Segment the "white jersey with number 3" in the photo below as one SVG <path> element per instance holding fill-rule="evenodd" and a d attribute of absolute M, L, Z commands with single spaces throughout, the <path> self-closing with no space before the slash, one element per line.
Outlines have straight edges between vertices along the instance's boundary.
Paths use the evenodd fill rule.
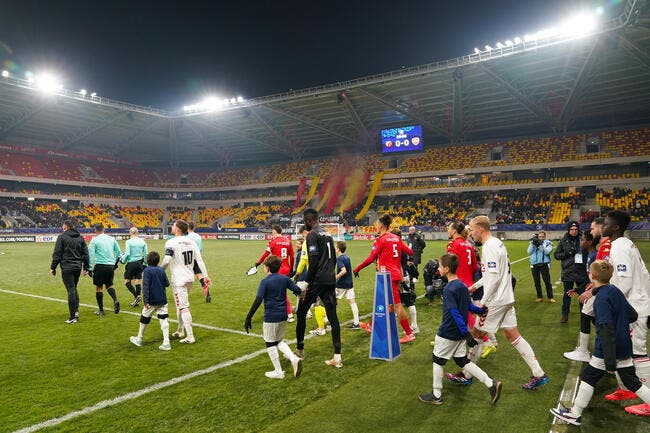
<path fill-rule="evenodd" d="M 170 264 L 171 281 L 173 285 L 178 286 L 187 284 L 193 282 L 195 277 L 193 268 L 195 260 L 196 261 L 204 277 L 208 277 L 208 275 L 204 262 L 196 244 L 193 240 L 185 236 L 176 236 L 165 242 L 165 256 L 161 265 L 164 270 Z"/>
<path fill-rule="evenodd" d="M 481 303 L 489 307 L 503 305 L 511 304 L 515 302 L 514 294 L 512 286 L 512 279 L 508 254 L 505 246 L 502 241 L 495 237 L 491 237 L 482 245 L 481 258 L 481 266 L 484 294 Z"/>

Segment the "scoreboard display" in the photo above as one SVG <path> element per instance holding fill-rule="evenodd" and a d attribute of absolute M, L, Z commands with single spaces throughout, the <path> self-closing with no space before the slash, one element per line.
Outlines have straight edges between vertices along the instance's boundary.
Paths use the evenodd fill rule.
<path fill-rule="evenodd" d="M 409 151 L 419 151 L 423 149 L 422 138 L 422 129 L 420 125 L 415 125 L 381 130 L 382 142 L 382 153 L 391 153 Z"/>

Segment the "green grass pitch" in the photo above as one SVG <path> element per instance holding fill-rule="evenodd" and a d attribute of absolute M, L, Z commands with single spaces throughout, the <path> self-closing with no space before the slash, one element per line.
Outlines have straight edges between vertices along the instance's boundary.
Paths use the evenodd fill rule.
<path fill-rule="evenodd" d="M 487 389 L 478 382 L 467 388 L 444 382 L 445 405 L 433 406 L 417 402 L 417 392 L 430 392 L 432 377 L 430 340 L 434 338 L 441 315 L 440 303 L 432 307 L 421 299 L 417 302 L 420 333 L 415 342 L 404 347 L 401 357 L 393 362 L 368 360 L 369 338 L 364 332 L 342 329 L 343 369 L 328 368 L 323 361 L 332 356 L 330 335 L 306 340 L 304 370 L 300 379 L 270 380 L 263 375 L 271 366 L 261 338 L 220 330 L 195 327 L 196 345 L 182 346 L 173 339 L 170 353 L 157 350 L 162 337 L 156 320 L 147 328 L 144 347 L 131 346 L 128 336 L 137 334 L 139 309 L 129 307 L 130 295 L 122 283 L 123 266 L 116 272 L 116 287 L 124 312 L 115 316 L 108 308 L 106 317 L 94 316 L 95 294 L 88 277 L 79 282 L 81 303 L 79 324 L 66 326 L 67 304 L 8 292 L 18 292 L 63 300 L 67 297 L 59 276 L 50 277 L 48 271 L 53 244 L 0 244 L 0 328 L 3 334 L 0 355 L 0 432 L 15 431 L 114 399 L 187 374 L 218 366 L 197 376 L 74 418 L 42 431 L 53 432 L 148 432 L 297 432 L 301 431 L 332 432 L 548 432 L 553 418 L 547 410 L 556 404 L 571 363 L 561 355 L 575 346 L 579 327 L 577 300 L 573 304 L 569 324 L 560 325 L 561 286 L 555 288 L 558 304 L 537 303 L 527 260 L 512 265 L 518 281 L 516 292 L 519 329 L 534 349 L 552 382 L 536 391 L 524 391 L 520 385 L 528 380 L 529 370 L 501 333 L 499 351 L 480 363 L 490 376 L 504 382 L 503 394 L 496 406 L 490 406 Z M 248 277 L 244 273 L 260 256 L 266 242 L 204 241 L 204 254 L 213 283 L 211 304 L 205 304 L 197 282 L 191 296 L 193 322 L 213 327 L 242 331 L 244 319 L 263 273 Z M 623 431 L 629 433 L 650 431 L 648 420 L 623 413 L 624 404 L 605 402 L 602 396 L 616 387 L 614 378 L 603 379 L 583 417 L 583 431 L 599 432 Z M 368 267 L 354 283 L 361 315 L 371 311 L 374 275 Z M 349 242 L 348 252 L 355 266 L 368 255 L 370 242 Z M 527 243 L 507 241 L 511 261 L 524 257 Z M 439 257 L 445 247 L 445 241 L 429 241 L 423 258 Z M 342 322 L 351 320 L 350 306 L 343 300 L 337 309 Z M 646 264 L 650 258 L 650 242 L 638 242 Z M 262 310 L 253 319 L 253 333 L 261 333 Z M 555 283 L 559 278 L 560 263 L 553 261 L 551 274 Z M 163 241 L 151 241 L 148 248 L 163 251 Z M 294 339 L 295 327 L 289 324 L 287 339 Z M 452 361 L 444 371 L 456 371 Z M 423 283 L 418 283 L 418 295 L 423 293 Z M 285 371 L 290 372 L 291 366 L 283 360 Z M 308 321 L 308 329 L 315 327 L 314 319 Z"/>

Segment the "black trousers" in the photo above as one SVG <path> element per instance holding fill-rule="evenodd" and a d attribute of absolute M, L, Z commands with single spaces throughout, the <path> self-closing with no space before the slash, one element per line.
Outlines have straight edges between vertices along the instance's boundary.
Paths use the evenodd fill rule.
<path fill-rule="evenodd" d="M 535 287 L 537 295 L 537 298 L 542 298 L 542 292 L 540 279 L 540 275 L 545 285 L 547 297 L 549 299 L 553 298 L 553 294 L 551 281 L 549 269 L 548 264 L 543 263 L 539 264 L 533 265 L 531 269 Z"/>
<path fill-rule="evenodd" d="M 301 300 L 298 306 L 297 314 L 296 329 L 297 349 L 304 349 L 304 338 L 306 326 L 306 316 L 307 312 L 313 303 L 320 297 L 326 312 L 327 317 L 331 327 L 331 334 L 334 351 L 335 354 L 341 354 L 340 325 L 336 310 L 337 300 L 334 286 L 330 287 L 326 287 L 310 286 L 305 294 L 305 298 Z"/>
<path fill-rule="evenodd" d="M 74 318 L 76 313 L 78 312 L 79 302 L 79 298 L 78 294 L 77 287 L 81 272 L 81 268 L 76 270 L 62 270 L 61 274 L 63 283 L 66 289 L 68 296 L 68 305 L 70 313 L 70 318 Z"/>

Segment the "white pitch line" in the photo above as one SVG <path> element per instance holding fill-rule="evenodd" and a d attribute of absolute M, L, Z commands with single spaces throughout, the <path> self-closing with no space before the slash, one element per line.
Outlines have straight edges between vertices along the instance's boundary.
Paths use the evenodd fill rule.
<path fill-rule="evenodd" d="M 569 369 L 566 376 L 564 385 L 559 396 L 556 408 L 560 408 L 560 405 L 569 406 L 567 405 L 572 405 L 580 383 L 580 373 L 582 365 L 582 362 L 576 361 L 571 361 Z M 550 433 L 562 433 L 567 432 L 568 424 L 554 417 L 553 418 L 549 432 Z"/>
<path fill-rule="evenodd" d="M 44 428 L 55 426 L 72 419 L 87 415 L 105 408 L 117 405 L 129 400 L 135 399 L 144 395 L 203 375 L 208 374 L 220 369 L 250 360 L 259 355 L 267 353 L 266 349 L 262 349 L 252 353 L 199 370 L 162 382 L 119 396 L 115 398 L 101 401 L 95 404 L 59 417 L 50 419 L 24 428 L 16 431 L 13 433 L 29 433 L 37 431 Z"/>
<path fill-rule="evenodd" d="M 217 327 L 209 325 L 193 322 L 191 326 L 200 328 L 231 333 L 233 333 L 250 337 L 263 338 L 263 335 L 242 331 L 226 328 Z M 67 299 L 62 299 L 13 291 L 9 290 L 0 289 L 0 292 L 22 296 L 45 300 L 67 304 Z M 121 310 L 120 313 L 138 316 L 139 318 L 140 313 L 125 310 Z M 96 309 L 95 305 L 80 303 L 80 306 Z M 169 321 L 174 323 L 178 323 L 178 321 L 170 318 Z"/>

